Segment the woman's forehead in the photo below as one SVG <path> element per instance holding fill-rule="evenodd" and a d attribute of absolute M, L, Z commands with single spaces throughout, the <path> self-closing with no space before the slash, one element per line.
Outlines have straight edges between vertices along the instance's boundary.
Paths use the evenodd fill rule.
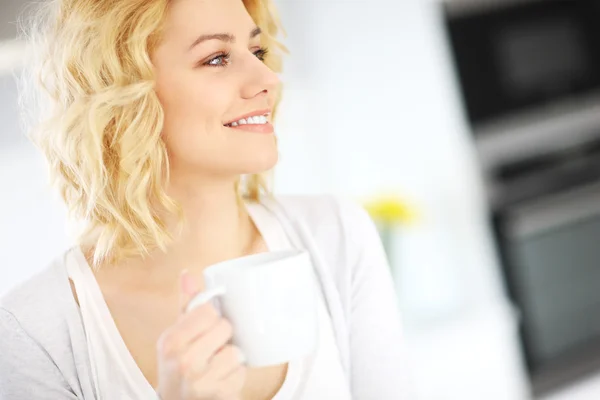
<path fill-rule="evenodd" d="M 242 0 L 177 0 L 170 3 L 165 29 L 165 34 L 186 35 L 211 34 L 225 31 L 234 33 L 237 31 L 246 31 L 253 23 L 252 19 L 249 15 Z"/>

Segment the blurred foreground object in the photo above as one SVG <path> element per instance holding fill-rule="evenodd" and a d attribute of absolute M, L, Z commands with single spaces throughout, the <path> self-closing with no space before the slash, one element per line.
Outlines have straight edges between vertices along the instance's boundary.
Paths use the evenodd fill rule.
<path fill-rule="evenodd" d="M 414 224 L 418 219 L 416 208 L 407 202 L 399 196 L 389 194 L 376 196 L 364 203 L 364 207 L 376 224 L 391 267 L 394 265 L 393 254 L 393 243 L 400 227 Z"/>

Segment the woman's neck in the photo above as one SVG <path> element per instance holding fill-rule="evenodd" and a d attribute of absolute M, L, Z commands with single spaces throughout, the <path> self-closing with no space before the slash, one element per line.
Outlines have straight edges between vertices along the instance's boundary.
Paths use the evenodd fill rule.
<path fill-rule="evenodd" d="M 182 207 L 185 219 L 181 230 L 177 231 L 177 225 L 174 219 L 166 223 L 173 232 L 174 239 L 165 253 L 158 249 L 146 257 L 126 260 L 118 265 L 108 267 L 106 273 L 110 274 L 114 283 L 126 285 L 133 284 L 149 285 L 153 287 L 162 286 L 171 287 L 177 284 L 181 272 L 185 269 L 200 277 L 204 268 L 218 262 L 265 250 L 265 246 L 261 236 L 236 192 L 233 184 L 219 186 L 213 185 L 209 188 L 203 187 L 196 190 L 186 187 L 170 187 L 169 193 Z M 139 281 L 142 275 L 144 283 Z"/>

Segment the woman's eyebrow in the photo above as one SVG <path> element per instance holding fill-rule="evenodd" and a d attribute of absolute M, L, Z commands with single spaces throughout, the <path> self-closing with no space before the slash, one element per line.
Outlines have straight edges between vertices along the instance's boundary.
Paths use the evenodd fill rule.
<path fill-rule="evenodd" d="M 193 42 L 189 48 L 189 50 L 206 41 L 213 40 L 219 40 L 225 42 L 231 43 L 235 43 L 236 37 L 229 33 L 216 33 L 212 34 L 204 34 L 200 36 Z M 251 39 L 263 33 L 260 27 L 255 27 L 250 33 L 249 37 Z"/>

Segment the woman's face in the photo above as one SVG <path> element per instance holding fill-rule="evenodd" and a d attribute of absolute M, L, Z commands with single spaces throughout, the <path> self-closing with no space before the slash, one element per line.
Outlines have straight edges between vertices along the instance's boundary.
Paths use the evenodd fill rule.
<path fill-rule="evenodd" d="M 257 173 L 271 169 L 277 162 L 277 148 L 269 113 L 274 105 L 279 79 L 262 61 L 264 54 L 260 39 L 261 35 L 241 0 L 176 0 L 171 3 L 163 40 L 152 57 L 157 76 L 157 92 L 165 113 L 163 136 L 168 150 L 172 176 L 182 175 L 201 176 L 212 179 L 230 178 L 243 174 Z M 246 115 L 258 115 L 250 120 L 236 122 Z"/>

